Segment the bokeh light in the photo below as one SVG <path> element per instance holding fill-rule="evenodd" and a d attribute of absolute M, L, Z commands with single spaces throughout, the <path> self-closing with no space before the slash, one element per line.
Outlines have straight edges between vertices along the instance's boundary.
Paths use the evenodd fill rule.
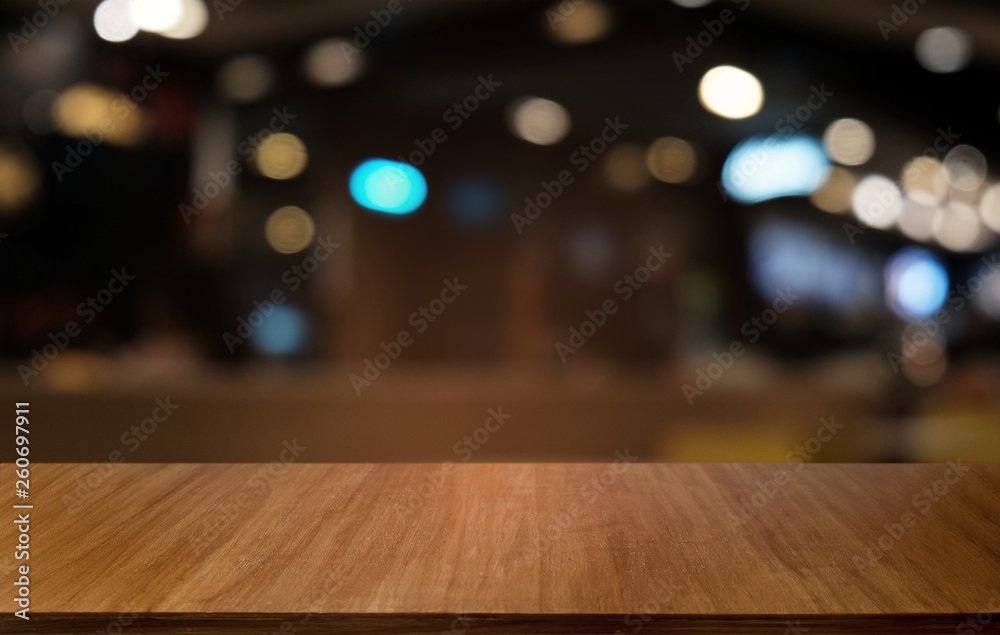
<path fill-rule="evenodd" d="M 382 159 L 370 159 L 357 166 L 350 177 L 349 188 L 355 201 L 366 208 L 391 214 L 407 214 L 417 209 L 424 201 L 427 195 L 427 183 L 420 171 L 408 164 Z"/>
<path fill-rule="evenodd" d="M 674 137 L 663 137 L 651 142 L 645 156 L 645 163 L 648 170 L 656 179 L 668 183 L 680 184 L 689 181 L 693 176 L 697 168 L 697 155 L 694 149 L 687 141 Z"/>
<path fill-rule="evenodd" d="M 981 311 L 995 320 L 1000 321 L 1000 276 L 994 272 L 990 275 L 980 275 L 981 263 L 977 262 L 971 277 L 968 282 L 972 281 L 973 277 L 978 278 L 982 284 L 982 289 L 975 293 L 973 300 L 975 304 Z M 988 261 L 995 262 L 1000 261 L 1000 253 L 985 257 Z M 967 283 L 971 292 L 975 287 Z"/>
<path fill-rule="evenodd" d="M 809 195 L 810 201 L 818 208 L 829 213 L 842 213 L 850 210 L 852 194 L 856 185 L 856 179 L 849 171 L 840 167 L 832 167 L 826 181 L 817 189 Z"/>
<path fill-rule="evenodd" d="M 917 247 L 907 247 L 890 257 L 885 267 L 885 285 L 886 299 L 892 311 L 902 319 L 909 321 L 927 318 L 940 309 L 946 299 L 949 283 L 947 272 L 941 262 L 928 251 Z"/>
<path fill-rule="evenodd" d="M 235 102 L 249 102 L 257 100 L 265 95 L 270 91 L 273 84 L 273 71 L 269 62 L 261 56 L 252 54 L 247 54 L 232 58 L 221 67 L 218 76 L 218 90 L 226 98 Z"/>
<path fill-rule="evenodd" d="M 553 145 L 564 139 L 570 130 L 570 119 L 568 111 L 561 105 L 553 101 L 537 97 L 526 97 L 513 102 L 509 108 L 508 117 L 510 127 L 514 134 L 524 140 L 537 145 Z"/>
<path fill-rule="evenodd" d="M 275 305 L 271 313 L 263 318 L 263 322 L 254 331 L 250 338 L 251 345 L 260 352 L 272 356 L 279 357 L 291 355 L 301 350 L 307 341 L 309 333 L 309 322 L 300 308 L 287 304 Z"/>
<path fill-rule="evenodd" d="M 106 41 L 113 42 L 122 42 L 131 39 L 139 32 L 140 28 L 136 20 L 129 0 L 103 0 L 95 9 L 93 17 L 94 28 L 99 37 Z"/>
<path fill-rule="evenodd" d="M 901 176 L 901 182 L 904 190 L 908 197 L 923 205 L 935 205 L 943 201 L 949 190 L 948 171 L 937 159 L 926 156 L 920 156 L 911 160 L 904 166 Z"/>
<path fill-rule="evenodd" d="M 978 189 L 985 180 L 987 172 L 987 160 L 981 151 L 969 145 L 961 144 L 951 149 L 945 157 L 943 164 L 946 169 L 945 175 L 950 185 L 956 189 L 966 192 L 972 192 Z"/>
<path fill-rule="evenodd" d="M 982 220 L 986 226 L 995 232 L 1000 233 L 1000 184 L 994 184 L 985 190 L 981 198 L 979 206 L 979 210 Z"/>
<path fill-rule="evenodd" d="M 875 151 L 875 135 L 869 126 L 861 120 L 850 118 L 842 118 L 831 123 L 826 129 L 823 136 L 823 146 L 829 157 L 834 161 L 843 165 L 854 166 L 863 164 L 869 160 Z"/>
<path fill-rule="evenodd" d="M 314 84 L 324 87 L 331 87 L 345 85 L 357 79 L 364 69 L 365 64 L 363 51 L 354 46 L 350 41 L 340 38 L 328 38 L 315 43 L 308 51 L 304 60 L 304 67 L 306 75 Z"/>
<path fill-rule="evenodd" d="M 950 201 L 943 207 L 938 209 L 933 221 L 933 229 L 934 237 L 940 245 L 952 251 L 961 252 L 971 251 L 980 245 L 984 235 L 983 228 L 976 210 L 970 205 L 956 201 Z"/>
<path fill-rule="evenodd" d="M 831 167 L 819 141 L 803 135 L 783 138 L 778 134 L 767 137 L 752 137 L 742 142 L 735 147 L 723 165 L 721 182 L 726 191 L 733 199 L 742 203 L 754 203 L 785 196 L 808 195 L 820 187 L 828 178 Z"/>
<path fill-rule="evenodd" d="M 140 142 L 146 134 L 147 126 L 143 110 L 130 102 L 119 93 L 103 87 L 87 83 L 78 83 L 68 88 L 53 102 L 52 117 L 61 132 L 69 136 L 79 137 L 96 136 L 95 131 L 100 134 L 100 138 L 110 143 L 122 146 L 131 146 Z"/>
<path fill-rule="evenodd" d="M 467 227 L 476 228 L 488 227 L 500 218 L 504 203 L 505 195 L 498 185 L 490 179 L 479 177 L 472 177 L 459 180 L 451 185 L 446 196 L 446 205 L 450 215 L 459 224 Z"/>
<path fill-rule="evenodd" d="M 672 0 L 673 4 L 686 8 L 699 8 L 708 5 L 715 0 Z"/>
<path fill-rule="evenodd" d="M 703 106 L 712 113 L 728 119 L 740 119 L 752 116 L 760 110 L 764 99 L 763 87 L 757 78 L 747 71 L 731 66 L 718 66 L 705 73 L 699 84 L 699 98 Z"/>
<path fill-rule="evenodd" d="M 598 0 L 588 0 L 580 4 L 574 4 L 572 10 L 565 12 L 561 12 L 561 4 L 553 5 L 545 14 L 547 26 L 551 27 L 553 36 L 556 41 L 566 44 L 579 45 L 599 40 L 609 32 L 614 22 L 614 14 L 608 6 Z"/>
<path fill-rule="evenodd" d="M 897 222 L 898 229 L 907 237 L 922 242 L 926 242 L 932 239 L 934 235 L 933 228 L 934 219 L 940 209 L 939 205 L 927 205 L 916 201 L 906 195 Z"/>
<path fill-rule="evenodd" d="M 184 3 L 180 0 L 128 0 L 133 15 L 133 19 L 140 29 L 147 31 L 158 33 L 170 30 L 180 23 L 184 12 Z"/>
<path fill-rule="evenodd" d="M 893 226 L 900 214 L 903 206 L 902 193 L 895 183 L 885 175 L 868 175 L 858 183 L 852 196 L 852 208 L 857 218 L 865 224 L 876 229 L 887 229 Z"/>
<path fill-rule="evenodd" d="M 937 73 L 951 73 L 961 70 L 967 66 L 972 56 L 972 46 L 971 41 L 964 31 L 954 27 L 937 27 L 925 30 L 917 39 L 915 45 L 915 54 L 918 61 L 926 70 Z"/>
<path fill-rule="evenodd" d="M 302 209 L 294 206 L 285 206 L 274 211 L 265 222 L 264 232 L 267 243 L 277 252 L 287 254 L 300 252 L 315 238 L 315 225 L 310 215 Z"/>
<path fill-rule="evenodd" d="M 301 173 L 305 168 L 308 162 L 308 153 L 305 145 L 298 136 L 287 133 L 279 133 L 268 136 L 260 145 L 255 160 L 255 165 L 261 174 L 267 177 L 278 180 L 285 180 L 293 178 Z"/>
<path fill-rule="evenodd" d="M 38 191 L 41 179 L 35 160 L 27 149 L 5 143 L 0 143 L 0 215 L 5 216 L 12 215 L 20 211 L 28 204 Z"/>
<path fill-rule="evenodd" d="M 940 331 L 931 334 L 919 324 L 909 324 L 903 331 L 900 341 L 900 353 L 906 361 L 900 365 L 900 370 L 904 377 L 913 384 L 919 387 L 927 387 L 941 380 L 946 373 L 948 366 L 947 354 L 944 341 Z"/>
<path fill-rule="evenodd" d="M 182 0 L 182 13 L 180 18 L 172 27 L 158 32 L 163 36 L 173 39 L 190 39 L 196 37 L 202 33 L 208 25 L 209 19 L 208 9 L 202 0 Z"/>

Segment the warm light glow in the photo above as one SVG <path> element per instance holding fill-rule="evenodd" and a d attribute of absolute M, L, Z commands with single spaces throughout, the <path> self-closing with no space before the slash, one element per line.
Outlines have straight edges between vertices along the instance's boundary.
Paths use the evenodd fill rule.
<path fill-rule="evenodd" d="M 514 102 L 511 106 L 509 113 L 509 120 L 511 128 L 515 135 L 528 142 L 540 145 L 552 145 L 564 139 L 570 130 L 570 120 L 568 111 L 562 106 L 553 101 L 536 97 L 527 97 Z"/>
<path fill-rule="evenodd" d="M 273 83 L 273 71 L 266 59 L 257 55 L 247 54 L 230 59 L 219 71 L 218 82 L 219 91 L 224 97 L 237 102 L 251 102 L 263 96 L 270 90 Z"/>
<path fill-rule="evenodd" d="M 315 235 L 315 226 L 309 214 L 300 208 L 292 206 L 286 206 L 277 210 L 270 215 L 265 223 L 264 233 L 268 243 L 276 252 L 288 254 L 299 252 L 309 245 Z"/>
<path fill-rule="evenodd" d="M 133 145 L 142 140 L 146 133 L 146 125 L 144 113 L 120 94 L 94 84 L 80 83 L 72 86 L 62 93 L 53 104 L 53 119 L 62 133 L 70 136 L 81 137 L 93 136 L 114 144 L 125 146 Z"/>
<path fill-rule="evenodd" d="M 949 186 L 947 169 L 937 160 L 927 156 L 920 156 L 913 159 L 904 166 L 901 176 L 902 186 L 907 195 L 916 202 L 923 205 L 932 206 L 942 202 L 948 193 Z"/>
<path fill-rule="evenodd" d="M 105 0 L 96 7 L 93 18 L 93 23 L 95 30 L 99 37 L 106 41 L 113 42 L 123 42 L 132 38 L 139 32 L 139 26 L 135 19 L 129 0 Z"/>
<path fill-rule="evenodd" d="M 305 145 L 297 136 L 287 133 L 278 133 L 268 137 L 261 143 L 256 156 L 256 166 L 260 173 L 267 177 L 279 180 L 290 179 L 300 174 L 305 168 L 308 162 L 308 153 Z"/>
<path fill-rule="evenodd" d="M 842 213 L 851 210 L 851 197 L 857 182 L 852 174 L 843 168 L 833 167 L 825 182 L 809 196 L 811 202 L 819 209 L 832 213 Z"/>
<path fill-rule="evenodd" d="M 933 223 L 933 233 L 938 243 L 951 251 L 962 252 L 973 251 L 979 244 L 983 237 L 983 229 L 978 215 L 973 207 L 964 203 L 953 201 L 947 204 L 936 213 Z"/>
<path fill-rule="evenodd" d="M 567 44 L 582 44 L 598 40 L 608 33 L 613 24 L 613 14 L 609 7 L 598 0 L 588 0 L 580 4 L 576 4 L 571 11 L 564 15 L 560 11 L 560 4 L 551 7 L 546 13 L 546 21 L 551 24 L 554 38 L 558 41 Z M 551 17 L 558 15 L 558 19 Z"/>
<path fill-rule="evenodd" d="M 615 188 L 627 192 L 636 191 L 650 182 L 650 173 L 647 169 L 646 162 L 646 151 L 638 145 L 627 143 L 620 143 L 609 150 L 603 162 L 604 173 L 606 180 Z"/>
<path fill-rule="evenodd" d="M 834 161 L 843 165 L 854 166 L 863 164 L 869 160 L 874 153 L 875 145 L 875 137 L 870 127 L 859 119 L 845 118 L 832 122 L 827 128 L 823 136 L 823 146 L 829 157 Z"/>
<path fill-rule="evenodd" d="M 867 225 L 879 229 L 886 229 L 891 227 L 897 219 L 902 209 L 902 193 L 892 180 L 882 175 L 869 175 L 860 181 L 855 188 L 852 197 L 852 207 L 857 218 Z"/>
<path fill-rule="evenodd" d="M 949 73 L 959 71 L 967 66 L 972 56 L 972 46 L 970 38 L 960 29 L 952 27 L 938 27 L 925 30 L 917 39 L 915 45 L 915 52 L 918 62 L 927 70 L 938 73 Z"/>
<path fill-rule="evenodd" d="M 9 216 L 21 210 L 31 200 L 38 190 L 41 179 L 34 160 L 30 153 L 22 148 L 5 145 L 0 145 L 0 216 Z"/>
<path fill-rule="evenodd" d="M 932 385 L 941 379 L 945 375 L 947 368 L 947 355 L 940 331 L 931 336 L 921 324 L 910 324 L 902 332 L 900 351 L 907 363 L 901 364 L 900 369 L 905 378 L 915 385 L 921 387 Z"/>
<path fill-rule="evenodd" d="M 1000 233 L 1000 184 L 994 184 L 985 191 L 980 201 L 979 210 L 982 220 L 986 226 L 995 232 Z"/>
<path fill-rule="evenodd" d="M 694 174 L 697 166 L 697 156 L 695 150 L 687 141 L 674 137 L 664 137 L 656 140 L 651 144 L 646 154 L 646 165 L 650 173 L 656 178 L 664 182 L 677 184 L 689 181 Z"/>
<path fill-rule="evenodd" d="M 180 0 L 129 0 L 134 20 L 140 29 L 153 32 L 160 33 L 174 28 L 181 22 L 184 12 L 184 3 Z"/>
<path fill-rule="evenodd" d="M 699 85 L 699 97 L 702 104 L 709 111 L 724 118 L 741 119 L 757 114 L 763 104 L 764 92 L 759 80 L 749 72 L 732 66 L 718 66 L 708 71 L 702 78 Z"/>
<path fill-rule="evenodd" d="M 359 77 L 364 68 L 364 59 L 363 52 L 347 40 L 338 38 L 329 38 L 316 43 L 309 49 L 304 62 L 306 75 L 314 83 L 320 86 L 329 87 L 338 86 L 350 83 Z"/>
<path fill-rule="evenodd" d="M 202 0 L 182 0 L 182 13 L 180 19 L 171 28 L 158 32 L 163 36 L 174 39 L 190 39 L 196 37 L 202 33 L 208 25 L 209 17 L 208 9 Z"/>
<path fill-rule="evenodd" d="M 899 230 L 908 237 L 916 241 L 927 242 L 933 238 L 933 221 L 940 208 L 938 205 L 925 205 L 906 196 L 897 223 Z"/>
<path fill-rule="evenodd" d="M 986 178 L 987 170 L 987 162 L 982 152 L 972 146 L 963 144 L 955 146 L 946 156 L 943 164 L 946 169 L 946 177 L 951 186 L 958 190 L 972 192 L 979 188 Z"/>

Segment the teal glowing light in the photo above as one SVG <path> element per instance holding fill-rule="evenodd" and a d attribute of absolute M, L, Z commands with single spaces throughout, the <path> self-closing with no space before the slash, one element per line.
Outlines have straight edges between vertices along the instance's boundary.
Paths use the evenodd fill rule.
<path fill-rule="evenodd" d="M 349 187 L 352 196 L 357 203 L 369 209 L 390 214 L 409 214 L 421 206 L 427 195 L 427 183 L 421 172 L 409 164 L 382 159 L 371 159 L 365 161 L 355 168 L 350 178 Z"/>

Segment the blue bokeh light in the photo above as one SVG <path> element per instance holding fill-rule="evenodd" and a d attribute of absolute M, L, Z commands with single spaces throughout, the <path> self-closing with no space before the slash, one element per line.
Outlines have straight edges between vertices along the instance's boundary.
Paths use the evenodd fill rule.
<path fill-rule="evenodd" d="M 901 318 L 909 321 L 927 318 L 941 308 L 947 298 L 949 278 L 943 264 L 928 251 L 917 247 L 908 247 L 894 254 L 887 263 L 885 270 L 887 302 L 895 314 Z"/>
<path fill-rule="evenodd" d="M 296 307 L 287 305 L 277 305 L 273 309 L 271 314 L 265 316 L 262 323 L 256 327 L 250 338 L 251 345 L 260 352 L 273 356 L 285 356 L 298 352 L 306 342 L 308 334 L 308 324 L 307 319 L 301 310 Z"/>
<path fill-rule="evenodd" d="M 350 177 L 349 188 L 352 196 L 357 203 L 369 209 L 391 214 L 409 214 L 421 206 L 427 195 L 427 183 L 420 171 L 408 164 L 384 159 L 369 159 L 357 166 Z"/>
<path fill-rule="evenodd" d="M 785 138 L 780 133 L 767 137 L 757 136 L 746 139 L 735 147 L 726 160 L 722 170 L 722 184 L 728 194 L 736 201 L 747 204 L 785 196 L 808 195 L 822 185 L 828 177 L 831 168 L 830 163 L 819 141 L 803 134 Z"/>

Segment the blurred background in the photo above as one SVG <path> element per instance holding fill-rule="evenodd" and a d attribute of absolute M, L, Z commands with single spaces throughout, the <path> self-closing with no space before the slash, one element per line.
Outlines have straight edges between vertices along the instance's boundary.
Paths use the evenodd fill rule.
<path fill-rule="evenodd" d="M 0 49 L 0 340 L 2 402 L 31 401 L 34 461 L 273 461 L 293 442 L 300 461 L 611 461 L 622 451 L 645 461 L 1000 461 L 1000 11 L 991 0 L 806 3 L 790 0 L 528 1 L 376 0 L 27 0 L 4 2 L 0 19 L 8 43 Z"/>

